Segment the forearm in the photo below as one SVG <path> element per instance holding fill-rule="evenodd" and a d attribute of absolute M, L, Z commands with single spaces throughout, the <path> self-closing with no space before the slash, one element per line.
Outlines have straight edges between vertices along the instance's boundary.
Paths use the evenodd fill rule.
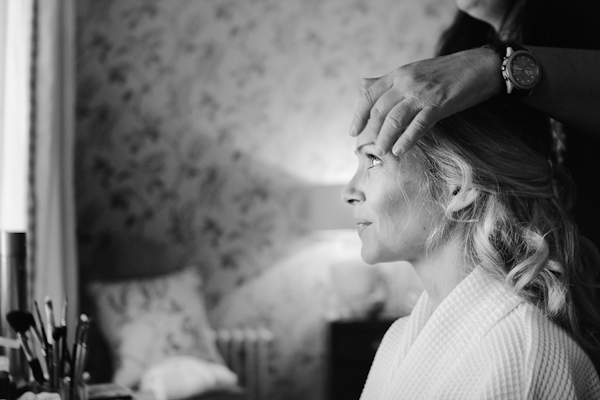
<path fill-rule="evenodd" d="M 506 86 L 501 73 L 501 59 L 493 48 L 481 47 L 419 61 L 401 66 L 382 77 L 370 80 L 363 92 L 351 126 L 351 135 L 357 135 L 364 130 L 378 131 L 377 146 L 384 152 L 391 150 L 397 155 L 408 150 L 441 119 L 474 106 L 495 96 L 506 93 Z M 542 68 L 541 80 L 528 98 L 516 99 L 554 119 L 595 136 L 600 137 L 600 51 L 534 47 L 524 46 L 529 48 L 539 60 Z"/>
<path fill-rule="evenodd" d="M 559 121 L 594 135 L 600 135 L 600 51 L 590 50 L 564 49 L 524 46 L 531 50 L 539 60 L 542 67 L 542 73 L 541 80 L 530 96 L 520 100 L 525 104 Z"/>

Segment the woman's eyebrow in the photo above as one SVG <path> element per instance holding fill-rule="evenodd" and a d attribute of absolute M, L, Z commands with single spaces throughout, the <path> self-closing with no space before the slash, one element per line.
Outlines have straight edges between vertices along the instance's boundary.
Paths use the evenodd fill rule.
<path fill-rule="evenodd" d="M 375 145 L 375 142 L 368 142 L 360 145 L 356 148 L 355 153 L 356 154 L 358 155 L 362 148 L 369 145 Z"/>

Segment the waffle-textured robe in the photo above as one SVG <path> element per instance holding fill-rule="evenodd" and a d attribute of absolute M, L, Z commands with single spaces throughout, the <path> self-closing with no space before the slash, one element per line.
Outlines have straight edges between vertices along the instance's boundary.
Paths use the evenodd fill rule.
<path fill-rule="evenodd" d="M 501 283 L 489 277 L 478 267 L 462 281 L 434 311 L 426 291 L 422 294 L 411 315 L 395 322 L 386 333 L 378 350 L 360 400 L 421 399 L 558 399 L 600 399 L 600 384 L 598 376 L 588 357 L 563 329 L 553 323 L 538 310 L 524 302 Z"/>

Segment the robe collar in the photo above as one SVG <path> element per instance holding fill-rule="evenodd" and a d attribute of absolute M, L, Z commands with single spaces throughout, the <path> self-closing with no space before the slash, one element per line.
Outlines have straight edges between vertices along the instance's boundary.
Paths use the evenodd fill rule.
<path fill-rule="evenodd" d="M 424 291 L 410 316 L 404 340 L 398 348 L 396 372 L 390 375 L 392 382 L 387 386 L 389 390 L 385 398 L 401 398 L 407 393 L 413 393 L 422 398 L 428 398 L 427 393 L 435 392 L 435 383 L 452 369 L 452 365 L 460 355 L 473 345 L 477 344 L 492 327 L 520 304 L 524 301 L 502 283 L 488 276 L 479 266 L 473 270 L 442 302 L 435 310 L 426 290 Z"/>

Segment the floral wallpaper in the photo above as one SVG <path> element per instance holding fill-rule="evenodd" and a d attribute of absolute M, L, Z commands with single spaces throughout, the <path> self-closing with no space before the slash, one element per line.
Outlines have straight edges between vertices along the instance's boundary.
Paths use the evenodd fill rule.
<path fill-rule="evenodd" d="M 349 257 L 359 258 L 355 235 L 313 233 L 305 223 L 307 210 L 302 189 L 312 185 L 340 184 L 349 179 L 355 169 L 354 141 L 346 134 L 357 102 L 361 77 L 382 75 L 404 63 L 432 55 L 436 38 L 454 13 L 454 3 L 442 0 L 177 0 L 82 0 L 78 2 L 78 31 L 76 176 L 79 254 L 84 283 L 97 280 L 108 281 L 158 275 L 196 264 L 201 271 L 209 317 L 214 327 L 267 326 L 276 334 L 270 399 L 324 399 L 326 395 L 326 321 L 341 312 L 331 276 L 332 266 Z M 407 312 L 398 308 L 397 298 L 388 293 L 384 300 L 391 315 Z"/>

